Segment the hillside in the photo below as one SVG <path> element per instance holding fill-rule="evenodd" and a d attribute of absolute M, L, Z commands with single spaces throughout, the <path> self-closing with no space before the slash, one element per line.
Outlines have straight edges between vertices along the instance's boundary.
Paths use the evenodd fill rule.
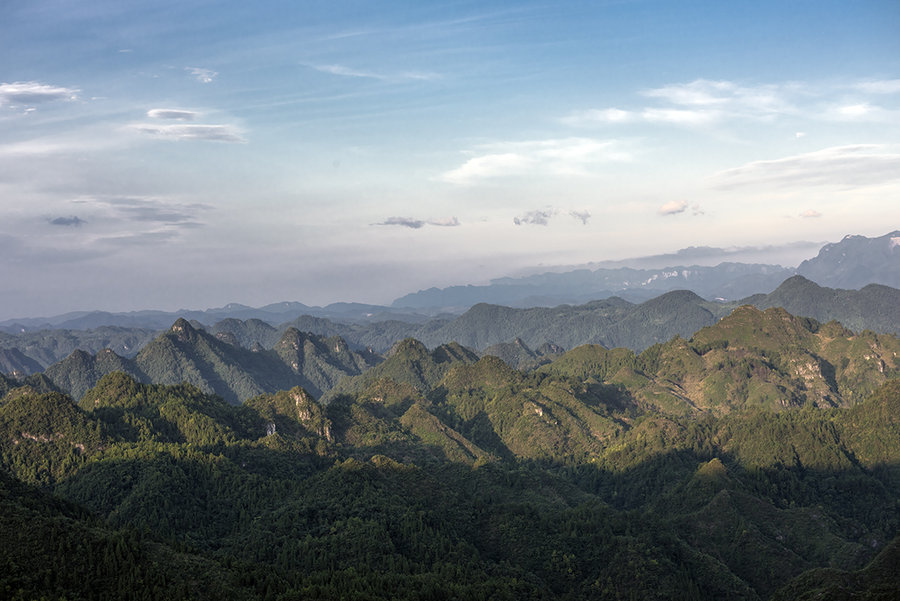
<path fill-rule="evenodd" d="M 785 280 L 776 290 L 766 295 L 754 295 L 740 302 L 750 304 L 762 309 L 781 307 L 793 314 L 811 317 L 821 322 L 838 321 L 853 331 L 871 330 L 875 332 L 895 334 L 900 333 L 900 290 L 880 284 L 869 284 L 858 290 L 852 290 L 825 288 L 799 275 Z"/>
<path fill-rule="evenodd" d="M 564 304 L 582 304 L 588 301 L 618 296 L 638 303 L 672 290 L 689 290 L 706 299 L 713 300 L 736 301 L 754 294 L 768 294 L 789 276 L 800 275 L 825 287 L 848 289 L 860 289 L 870 284 L 878 284 L 900 289 L 900 230 L 879 237 L 847 236 L 839 242 L 827 244 L 821 248 L 817 256 L 804 261 L 795 269 L 773 265 L 724 262 L 714 266 L 671 264 L 649 268 L 622 267 L 589 269 L 585 268 L 515 277 L 496 278 L 487 285 L 452 286 L 441 289 L 433 288 L 405 295 L 395 300 L 392 306 L 413 308 L 420 310 L 439 308 L 461 310 L 483 303 L 523 308 Z"/>
<path fill-rule="evenodd" d="M 800 599 L 816 590 L 895 591 L 898 577 L 890 568 L 900 524 L 900 385 L 895 379 L 897 338 L 852 334 L 836 324 L 821 325 L 774 309 L 762 312 L 747 306 L 716 325 L 641 353 L 595 346 L 578 347 L 532 373 L 516 371 L 495 357 L 478 358 L 454 344 L 431 351 L 413 340 L 403 341 L 370 378 L 322 405 L 301 388 L 261 394 L 236 407 L 191 385 L 145 385 L 121 373 L 106 375 L 77 405 L 64 395 L 21 389 L 0 399 L 0 463 L 15 479 L 0 474 L 0 538 L 20 543 L 6 546 L 0 588 L 12 599 L 86 595 L 77 574 L 91 573 L 92 596 L 127 599 L 140 580 L 164 597 L 411 599 L 434 598 L 650 599 Z M 706 356 L 726 348 L 749 363 L 781 355 L 784 368 L 815 356 L 835 361 L 833 401 L 842 393 L 841 382 L 858 382 L 837 403 L 821 403 L 819 380 L 796 378 L 786 383 L 809 395 L 803 406 L 755 401 L 753 386 L 737 386 L 723 403 L 668 405 L 653 391 L 687 391 L 685 377 L 724 377 L 724 382 L 756 382 L 762 376 Z M 172 336 L 197 337 L 180 323 Z M 52 498 L 22 484 L 23 480 L 55 493 Z"/>
<path fill-rule="evenodd" d="M 408 322 L 394 320 L 342 323 L 308 315 L 274 326 L 257 319 L 241 320 L 229 317 L 208 327 L 197 321 L 189 322 L 193 329 L 208 332 L 224 343 L 250 350 L 271 350 L 289 328 L 327 338 L 339 336 L 357 353 L 386 352 L 397 342 L 405 338 L 416 338 L 431 347 L 455 341 L 484 353 L 489 348 L 519 340 L 529 348 L 538 349 L 548 344 L 568 349 L 584 344 L 601 344 L 608 347 L 627 347 L 639 352 L 654 344 L 665 342 L 675 335 L 687 338 L 699 328 L 713 324 L 741 304 L 751 304 L 760 308 L 782 307 L 794 314 L 813 318 L 821 322 L 836 320 L 854 331 L 870 330 L 879 333 L 897 333 L 900 329 L 900 290 L 877 284 L 868 285 L 859 290 L 832 289 L 821 286 L 801 276 L 792 276 L 768 294 L 757 294 L 733 303 L 710 302 L 689 291 L 672 291 L 636 305 L 619 298 L 610 298 L 581 305 L 520 309 L 480 303 L 457 317 L 444 316 L 426 321 Z M 0 369 L 27 374 L 62 360 L 78 348 L 95 355 L 108 347 L 122 357 L 131 358 L 158 334 L 144 330 L 105 327 L 92 330 L 46 330 L 15 335 L 0 334 Z M 323 391 L 322 383 L 314 384 Z"/>
<path fill-rule="evenodd" d="M 847 235 L 839 242 L 825 245 L 815 257 L 802 262 L 797 269 L 797 273 L 821 285 L 835 288 L 858 289 L 870 284 L 879 284 L 900 289 L 900 229 L 873 239 L 858 235 Z"/>
<path fill-rule="evenodd" d="M 220 333 L 214 336 L 196 328 L 181 318 L 168 331 L 161 334 L 142 349 L 133 360 L 121 357 L 108 348 L 94 355 L 78 350 L 45 370 L 46 376 L 60 389 L 79 399 L 105 375 L 115 372 L 128 373 L 141 382 L 163 384 L 189 383 L 208 393 L 217 394 L 233 404 L 260 394 L 302 386 L 318 397 L 335 385 L 339 379 L 347 375 L 356 375 L 378 363 L 382 359 L 373 353 L 352 351 L 340 337 L 326 338 L 288 328 L 271 350 L 244 348 Z"/>

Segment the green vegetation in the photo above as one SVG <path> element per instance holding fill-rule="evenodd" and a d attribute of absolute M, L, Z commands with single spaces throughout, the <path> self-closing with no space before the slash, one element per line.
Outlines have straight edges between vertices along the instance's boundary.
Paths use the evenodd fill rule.
<path fill-rule="evenodd" d="M 900 586 L 897 565 L 900 524 L 900 388 L 897 339 L 792 316 L 782 310 L 744 307 L 712 327 L 650 347 L 642 353 L 596 346 L 578 347 L 531 371 L 515 370 L 496 356 L 479 357 L 458 344 L 429 349 L 415 339 L 399 342 L 385 362 L 340 382 L 322 402 L 302 387 L 262 391 L 238 405 L 204 391 L 198 383 L 146 384 L 121 371 L 105 375 L 77 402 L 53 389 L 6 379 L 0 407 L 0 537 L 7 543 L 1 551 L 0 597 L 14 599 L 222 598 L 247 599 L 738 599 L 886 598 Z M 184 323 L 163 338 L 167 348 L 208 348 L 207 362 L 179 363 L 183 373 L 211 381 L 207 366 L 234 347 Z M 289 361 L 303 348 L 317 349 L 316 369 L 357 358 L 337 339 L 320 339 L 294 331 L 279 341 Z M 154 355 L 161 360 L 182 361 L 174 351 Z"/>

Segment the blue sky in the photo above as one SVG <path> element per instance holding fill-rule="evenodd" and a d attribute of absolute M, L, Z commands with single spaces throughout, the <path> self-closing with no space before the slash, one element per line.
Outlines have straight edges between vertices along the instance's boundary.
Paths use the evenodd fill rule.
<path fill-rule="evenodd" d="M 313 304 L 344 300 L 384 303 L 418 288 L 472 283 L 537 269 L 667 253 L 694 245 L 745 250 L 746 259 L 794 265 L 847 234 L 882 235 L 900 226 L 900 5 L 892 1 L 662 2 L 258 2 L 28 0 L 0 5 L 0 319 L 87 309 L 203 308 L 235 302 L 257 305 L 288 299 Z"/>

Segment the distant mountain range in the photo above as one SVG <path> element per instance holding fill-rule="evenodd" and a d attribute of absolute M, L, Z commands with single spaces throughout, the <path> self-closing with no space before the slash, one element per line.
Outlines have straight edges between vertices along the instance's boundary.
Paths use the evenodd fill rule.
<path fill-rule="evenodd" d="M 372 353 L 352 351 L 341 338 L 328 338 L 288 328 L 271 350 L 247 349 L 195 328 L 184 319 L 179 319 L 169 330 L 159 335 L 139 351 L 134 359 L 122 357 L 107 349 L 93 355 L 78 349 L 64 359 L 48 367 L 44 373 L 55 386 L 79 399 L 107 373 L 123 372 L 142 382 L 158 384 L 177 384 L 187 382 L 208 393 L 214 393 L 234 404 L 258 395 L 300 386 L 317 397 L 333 387 L 342 376 L 358 374 L 377 364 L 382 358 Z"/>
<path fill-rule="evenodd" d="M 518 307 L 551 306 L 563 303 L 578 304 L 593 300 L 616 296 L 639 302 L 672 290 L 690 290 L 706 299 L 737 300 L 754 294 L 771 292 L 787 277 L 798 274 L 826 287 L 857 289 L 872 283 L 900 288 L 900 229 L 880 237 L 847 236 L 839 242 L 825 245 L 816 257 L 802 262 L 796 269 L 763 264 L 723 263 L 713 267 L 699 266 L 676 266 L 659 269 L 581 269 L 558 273 L 551 272 L 519 278 L 498 278 L 483 286 L 454 286 L 442 289 L 434 288 L 409 294 L 394 301 L 393 307 L 407 307 L 419 310 L 440 308 L 450 310 L 467 307 L 482 302 Z"/>
<path fill-rule="evenodd" d="M 132 357 L 121 356 L 108 348 L 92 353 L 78 349 L 43 370 L 43 375 L 57 388 L 79 398 L 106 374 L 122 371 L 141 383 L 176 384 L 187 382 L 236 404 L 262 394 L 301 386 L 318 399 L 359 390 L 359 385 L 344 377 L 365 374 L 366 382 L 386 377 L 423 389 L 454 361 L 476 362 L 480 356 L 495 355 L 514 368 L 533 369 L 557 359 L 568 349 L 589 345 L 635 353 L 660 344 L 702 336 L 705 328 L 719 326 L 753 304 L 760 308 L 791 307 L 810 324 L 828 323 L 827 331 L 844 338 L 854 334 L 836 322 L 852 323 L 857 331 L 900 333 L 900 290 L 872 284 L 859 291 L 825 289 L 799 276 L 791 277 L 771 294 L 752 297 L 745 303 L 711 303 L 688 291 L 673 291 L 636 306 L 621 299 L 609 299 L 578 306 L 522 309 L 480 304 L 455 319 L 416 324 L 338 324 L 317 318 L 302 323 L 324 332 L 303 332 L 290 322 L 278 328 L 257 320 L 223 320 L 208 330 L 179 318 L 171 328 L 151 340 Z M 4 349 L 0 358 L 16 369 L 6 370 L 19 378 L 35 372 L 36 363 L 16 347 Z M 377 340 L 392 344 L 385 357 L 358 342 Z M 402 368 L 392 367 L 400 355 L 408 358 Z M 720 341 L 711 339 L 701 344 L 716 348 Z M 817 331 L 818 325 L 805 325 L 811 331 Z M 397 376 L 398 370 L 415 378 Z M 42 340 L 54 340 L 44 332 Z"/>
<path fill-rule="evenodd" d="M 615 296 L 633 303 L 640 303 L 672 290 L 690 290 L 706 300 L 733 301 L 757 294 L 770 292 L 791 275 L 801 275 L 822 286 L 855 290 L 873 283 L 900 289 L 900 229 L 880 237 L 846 236 L 841 242 L 825 245 L 816 257 L 803 262 L 795 269 L 776 265 L 727 262 L 714 266 L 675 266 L 658 269 L 624 267 L 595 269 L 576 269 L 559 273 L 550 272 L 518 278 L 499 278 L 484 286 L 455 286 L 425 290 L 399 297 L 389 306 L 342 302 L 316 307 L 297 302 L 279 302 L 256 308 L 236 303 L 205 310 L 181 310 L 172 312 L 149 310 L 121 313 L 82 311 L 44 318 L 23 318 L 0 321 L 0 342 L 3 333 L 20 334 L 42 330 L 90 330 L 102 327 L 118 327 L 159 331 L 167 328 L 179 317 L 208 326 L 230 319 L 243 321 L 256 320 L 275 326 L 303 317 L 325 319 L 343 324 L 369 324 L 395 322 L 419 324 L 438 318 L 450 319 L 480 302 L 521 308 L 579 304 Z"/>
<path fill-rule="evenodd" d="M 221 342 L 251 350 L 273 349 L 289 328 L 323 337 L 340 337 L 356 351 L 386 352 L 399 340 L 412 336 L 431 347 L 454 341 L 482 352 L 493 346 L 517 342 L 519 346 L 505 350 L 495 349 L 496 353 L 516 352 L 527 365 L 529 352 L 533 359 L 555 352 L 544 345 L 556 345 L 562 350 L 589 343 L 624 347 L 639 351 L 654 343 L 666 341 L 676 335 L 687 336 L 701 327 L 712 324 L 741 304 L 751 304 L 761 308 L 780 306 L 795 314 L 814 318 L 822 322 L 836 320 L 855 331 L 868 329 L 883 333 L 898 333 L 900 329 L 900 290 L 872 284 L 860 290 L 839 290 L 822 287 L 800 276 L 793 276 L 770 294 L 755 295 L 730 304 L 707 301 L 688 291 L 670 292 L 640 304 L 633 304 L 617 297 L 575 306 L 521 309 L 485 304 L 476 305 L 460 316 L 438 318 L 422 323 L 411 323 L 394 320 L 366 323 L 343 323 L 305 315 L 276 327 L 258 319 L 244 320 L 229 318 L 207 327 L 197 321 L 189 322 L 194 329 L 206 331 Z M 90 330 L 44 330 L 16 335 L 0 333 L 0 373 L 30 374 L 48 367 L 78 349 L 93 354 L 109 349 L 121 357 L 132 358 L 158 334 L 151 330 L 104 326 Z"/>

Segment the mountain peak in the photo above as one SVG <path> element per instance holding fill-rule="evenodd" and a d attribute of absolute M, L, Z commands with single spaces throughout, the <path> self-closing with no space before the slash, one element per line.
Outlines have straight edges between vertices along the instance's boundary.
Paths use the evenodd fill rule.
<path fill-rule="evenodd" d="M 177 333 L 185 332 L 186 333 L 194 332 L 195 331 L 193 327 L 188 320 L 182 317 L 177 319 L 171 327 L 170 331 Z"/>

